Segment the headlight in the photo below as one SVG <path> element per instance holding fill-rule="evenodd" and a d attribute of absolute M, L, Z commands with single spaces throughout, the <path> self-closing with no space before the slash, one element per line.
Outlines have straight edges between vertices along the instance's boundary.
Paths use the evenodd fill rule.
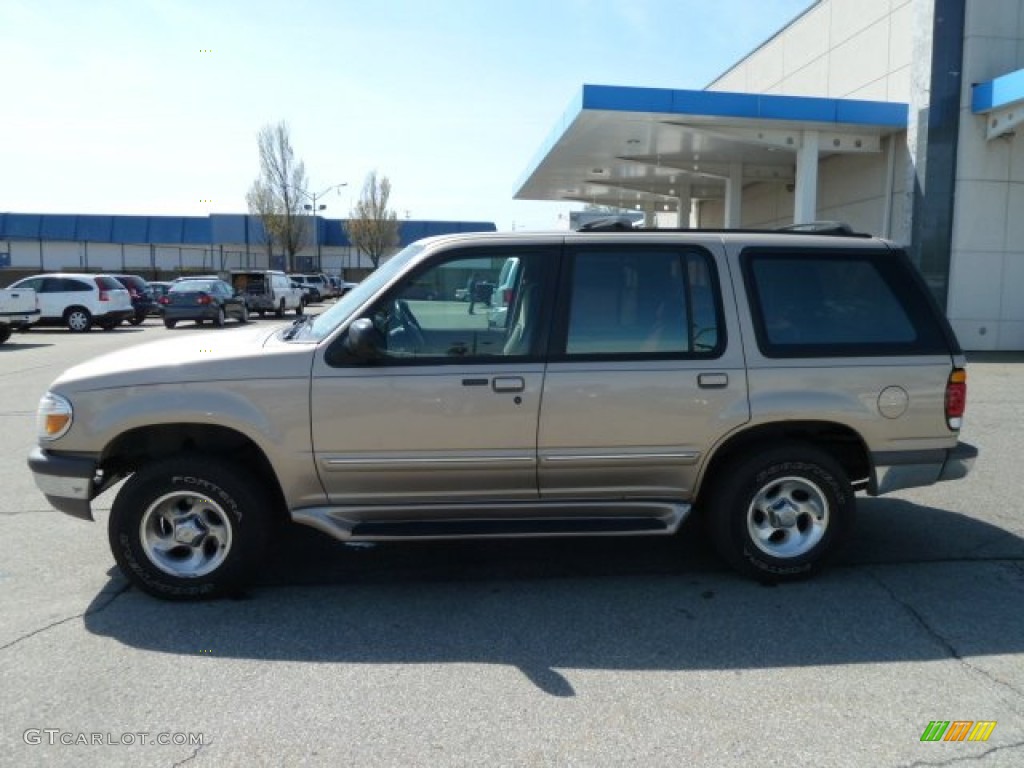
<path fill-rule="evenodd" d="M 37 435 L 39 439 L 48 441 L 55 440 L 65 435 L 72 425 L 73 410 L 70 402 L 62 396 L 48 392 L 41 398 L 37 412 Z"/>

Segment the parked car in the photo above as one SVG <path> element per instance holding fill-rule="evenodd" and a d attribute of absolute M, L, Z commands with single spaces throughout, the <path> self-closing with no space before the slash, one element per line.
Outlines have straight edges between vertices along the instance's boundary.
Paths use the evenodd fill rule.
<path fill-rule="evenodd" d="M 33 324 L 38 322 L 40 314 L 38 298 L 34 290 L 27 288 L 18 288 L 9 290 L 0 290 L 0 344 L 6 342 L 10 337 L 13 330 L 28 330 Z"/>
<path fill-rule="evenodd" d="M 313 279 L 319 281 L 321 294 L 324 299 L 336 298 L 339 295 L 336 281 L 322 272 L 312 275 Z"/>
<path fill-rule="evenodd" d="M 520 260 L 516 257 L 509 257 L 504 263 L 498 278 L 497 284 L 491 295 L 491 300 L 488 310 L 488 325 L 493 328 L 505 328 L 507 322 L 508 310 L 514 301 L 516 287 L 519 282 L 519 270 Z"/>
<path fill-rule="evenodd" d="M 73 332 L 88 332 L 94 324 L 109 332 L 122 322 L 132 317 L 134 312 L 128 290 L 110 274 L 52 273 L 25 278 L 14 283 L 10 288 L 30 288 L 36 291 L 39 302 L 40 314 L 39 325 L 63 325 Z"/>
<path fill-rule="evenodd" d="M 126 274 L 115 274 L 114 276 L 129 292 L 134 313 L 128 320 L 133 325 L 139 325 L 151 314 L 155 313 L 156 301 L 153 296 L 146 281 L 139 276 Z"/>
<path fill-rule="evenodd" d="M 53 383 L 39 405 L 39 444 L 28 459 L 38 486 L 57 510 L 90 519 L 92 498 L 123 480 L 107 520 L 115 560 L 135 587 L 173 600 L 230 594 L 257 572 L 288 518 L 346 541 L 543 536 L 670 535 L 697 510 L 725 562 L 762 583 L 801 578 L 818 570 L 851 535 L 858 491 L 872 496 L 965 477 L 979 452 L 958 438 L 966 407 L 966 360 L 946 319 L 905 252 L 892 243 L 864 236 L 704 231 L 583 232 L 468 234 L 431 238 L 405 248 L 329 309 L 285 327 L 194 345 L 141 345 L 67 371 Z M 502 327 L 495 327 L 457 302 L 420 299 L 422 285 L 451 286 L 450 275 L 500 273 L 512 252 L 518 260 Z"/>
<path fill-rule="evenodd" d="M 302 289 L 306 298 L 306 303 L 320 303 L 323 299 L 320 282 L 312 279 L 312 276 L 300 274 L 290 274 L 289 278 Z"/>
<path fill-rule="evenodd" d="M 304 292 L 283 272 L 271 270 L 232 270 L 231 275 L 231 282 L 234 289 L 244 295 L 250 312 L 255 311 L 262 317 L 268 312 L 272 312 L 278 317 L 283 317 L 286 311 L 294 310 L 297 315 L 302 315 L 304 311 Z"/>
<path fill-rule="evenodd" d="M 192 320 L 199 325 L 208 320 L 222 328 L 228 318 L 235 318 L 241 323 L 247 323 L 249 318 L 247 306 L 244 295 L 236 291 L 223 280 L 199 279 L 187 279 L 174 282 L 160 302 L 164 309 L 163 320 L 166 328 L 173 329 L 179 321 Z"/>

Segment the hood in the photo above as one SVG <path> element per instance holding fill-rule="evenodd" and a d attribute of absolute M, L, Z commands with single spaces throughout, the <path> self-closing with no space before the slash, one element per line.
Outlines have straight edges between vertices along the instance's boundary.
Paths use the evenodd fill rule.
<path fill-rule="evenodd" d="M 98 389 L 204 381 L 309 377 L 314 345 L 301 343 L 267 344 L 282 329 L 281 324 L 270 328 L 266 327 L 192 333 L 176 338 L 133 346 L 98 357 L 68 369 L 56 379 L 50 389 L 61 391 L 85 391 Z"/>

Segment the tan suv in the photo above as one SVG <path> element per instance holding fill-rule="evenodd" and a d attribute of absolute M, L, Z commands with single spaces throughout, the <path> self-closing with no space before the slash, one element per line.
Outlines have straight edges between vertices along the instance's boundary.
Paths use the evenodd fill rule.
<path fill-rule="evenodd" d="M 199 344 L 187 337 L 110 355 L 71 369 L 55 381 L 39 405 L 39 446 L 28 459 L 38 485 L 56 509 L 91 520 L 90 500 L 127 476 L 110 510 L 109 537 L 116 561 L 135 585 L 168 599 L 213 596 L 238 588 L 260 562 L 282 519 L 307 524 L 342 540 L 673 534 L 693 509 L 705 516 L 719 551 L 732 566 L 758 579 L 780 580 L 813 572 L 851 534 L 857 490 L 873 495 L 965 476 L 978 452 L 957 439 L 967 394 L 964 360 L 954 335 L 907 256 L 890 244 L 870 237 L 742 232 L 593 232 L 457 235 L 419 241 L 395 256 L 323 314 L 299 318 L 291 327 L 235 331 Z M 449 298 L 473 276 L 495 283 L 511 259 L 516 283 L 506 287 L 507 310 L 499 321 Z"/>

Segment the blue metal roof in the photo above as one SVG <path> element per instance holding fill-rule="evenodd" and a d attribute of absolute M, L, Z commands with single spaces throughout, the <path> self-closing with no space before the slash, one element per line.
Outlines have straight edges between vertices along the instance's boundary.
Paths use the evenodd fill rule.
<path fill-rule="evenodd" d="M 908 120 L 908 105 L 901 103 L 713 91 L 664 89 L 592 85 L 584 85 L 580 105 L 581 110 L 603 110 L 629 112 L 655 112 L 670 115 L 679 115 L 829 123 L 851 125 L 906 127 Z"/>
<path fill-rule="evenodd" d="M 205 217 L 145 216 L 0 213 L 0 240 L 40 240 L 107 242 L 111 243 L 177 245 L 259 244 L 264 242 L 264 230 L 259 217 L 242 214 L 215 214 Z M 460 232 L 495 231 L 494 222 L 400 220 L 399 225 L 400 240 L 403 245 L 423 237 Z M 343 220 L 317 218 L 318 240 L 322 246 L 350 246 Z"/>
<path fill-rule="evenodd" d="M 1007 106 L 1016 102 L 1024 100 L 1024 69 L 1013 72 L 987 82 L 973 85 L 972 102 L 972 110 L 975 114 L 988 112 Z"/>

